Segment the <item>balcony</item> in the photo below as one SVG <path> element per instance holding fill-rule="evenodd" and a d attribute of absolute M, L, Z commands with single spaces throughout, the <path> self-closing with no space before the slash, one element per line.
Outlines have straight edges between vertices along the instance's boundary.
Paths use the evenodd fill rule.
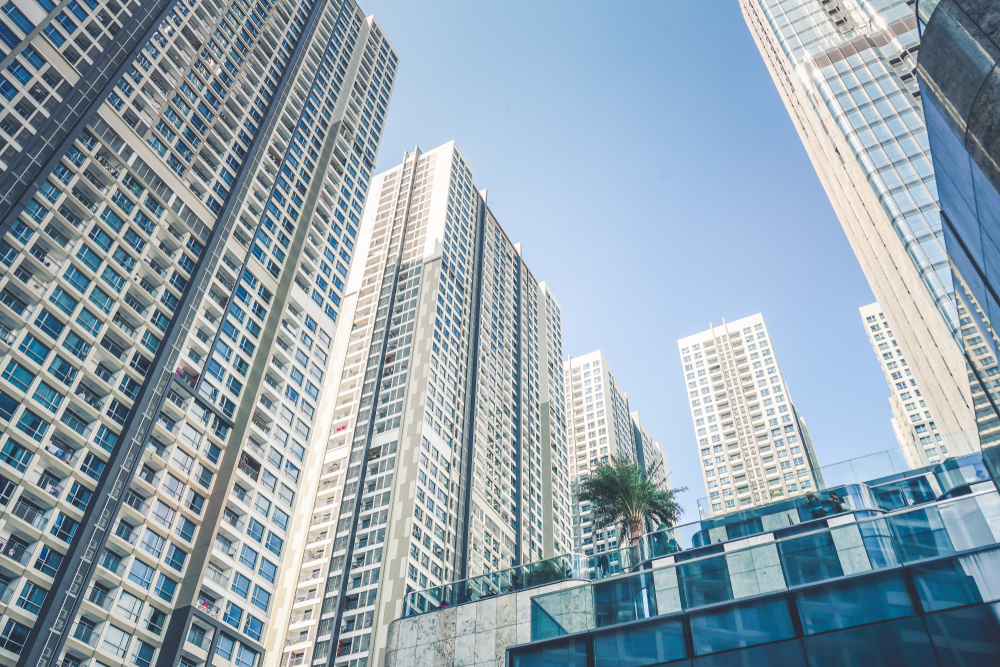
<path fill-rule="evenodd" d="M 270 434 L 270 426 L 265 423 L 261 418 L 254 414 L 251 419 L 252 424 L 266 433 Z"/>
<path fill-rule="evenodd" d="M 257 481 L 259 474 L 259 468 L 255 468 L 246 461 L 241 459 L 238 464 L 239 470 L 255 481 Z"/>
<path fill-rule="evenodd" d="M 81 642 L 86 645 L 96 648 L 100 634 L 93 625 L 82 623 L 78 623 L 73 626 L 69 635 L 71 638 Z"/>
<path fill-rule="evenodd" d="M 106 591 L 91 585 L 85 594 L 84 600 L 106 610 L 110 610 L 114 598 Z"/>
<path fill-rule="evenodd" d="M 29 477 L 31 483 L 35 486 L 41 489 L 53 497 L 58 497 L 64 488 L 61 484 L 61 479 L 48 471 L 40 470 L 34 470 Z"/>
<path fill-rule="evenodd" d="M 117 576 L 122 577 L 124 573 L 124 565 L 122 562 L 122 557 L 115 553 L 107 549 L 106 548 L 98 560 L 98 564 L 103 568 L 111 572 Z"/>
<path fill-rule="evenodd" d="M 223 515 L 223 522 L 235 528 L 237 532 L 241 532 L 246 522 L 230 509 L 226 508 Z"/>
<path fill-rule="evenodd" d="M 259 444 L 252 438 L 248 438 L 246 441 L 246 445 L 248 449 L 256 454 L 261 457 L 265 457 L 265 451 L 263 447 Z"/>
<path fill-rule="evenodd" d="M 114 527 L 113 535 L 131 545 L 135 544 L 138 536 L 138 532 L 135 528 L 124 522 L 120 521 Z"/>
<path fill-rule="evenodd" d="M 0 538 L 0 555 L 1 555 L 25 567 L 30 558 L 31 548 L 8 538 Z"/>
<path fill-rule="evenodd" d="M 209 566 L 206 570 L 205 578 L 220 586 L 225 589 L 228 589 L 230 578 L 226 576 L 223 572 L 214 568 L 213 566 Z"/>
<path fill-rule="evenodd" d="M 79 384 L 74 392 L 74 396 L 80 399 L 85 403 L 99 412 L 102 410 L 105 402 L 106 396 L 103 397 L 99 395 L 93 390 L 81 383 Z"/>
<path fill-rule="evenodd" d="M 214 543 L 214 547 L 221 552 L 231 558 L 235 556 L 236 552 L 236 548 L 229 542 L 217 536 Z"/>
<path fill-rule="evenodd" d="M 149 509 L 150 503 L 145 499 L 130 489 L 126 494 L 123 502 L 132 509 L 141 515 L 145 516 Z"/>
<path fill-rule="evenodd" d="M 44 510 L 19 498 L 12 511 L 13 516 L 17 517 L 29 525 L 39 530 L 43 529 L 46 522 L 46 514 Z"/>

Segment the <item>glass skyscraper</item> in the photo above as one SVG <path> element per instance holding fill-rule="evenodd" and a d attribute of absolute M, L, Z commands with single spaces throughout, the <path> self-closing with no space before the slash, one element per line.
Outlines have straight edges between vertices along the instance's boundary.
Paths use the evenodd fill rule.
<path fill-rule="evenodd" d="M 938 179 L 944 236 L 954 278 L 956 303 L 961 321 L 961 338 L 970 367 L 969 378 L 975 400 L 981 441 L 984 447 L 1000 444 L 1000 345 L 995 331 L 1000 312 L 1000 182 L 1000 151 L 996 130 L 1000 89 L 995 74 L 1000 56 L 995 3 L 948 0 L 923 0 L 916 5 L 923 43 L 917 71 L 921 87 L 935 172 Z M 991 448 L 986 458 L 997 474 L 996 456 Z"/>
<path fill-rule="evenodd" d="M 907 362 L 925 386 L 925 400 L 934 407 L 934 430 L 947 435 L 975 428 L 973 400 L 960 341 L 962 323 L 953 298 L 954 289 L 937 200 L 937 189 L 915 72 L 919 42 L 913 4 L 904 0 L 739 0 L 745 19 L 876 297 L 891 321 L 898 340 L 909 352 Z M 972 450 L 977 443 L 968 443 L 963 450 Z"/>
<path fill-rule="evenodd" d="M 0 129 L 0 539 L 0 665 L 201 665 L 221 660 L 247 667 L 261 664 L 292 522 L 301 502 L 305 462 L 325 432 L 315 418 L 332 360 L 331 349 L 397 64 L 397 55 L 373 17 L 365 17 L 353 0 L 195 0 L 146 2 L 9 0 L 0 16 L 2 64 Z"/>

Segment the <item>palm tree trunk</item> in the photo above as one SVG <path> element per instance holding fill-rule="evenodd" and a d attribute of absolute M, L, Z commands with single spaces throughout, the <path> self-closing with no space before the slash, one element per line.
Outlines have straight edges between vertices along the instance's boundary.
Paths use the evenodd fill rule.
<path fill-rule="evenodd" d="M 629 546 L 633 547 L 637 545 L 643 532 L 643 520 L 639 518 L 629 520 L 628 524 L 629 530 Z"/>

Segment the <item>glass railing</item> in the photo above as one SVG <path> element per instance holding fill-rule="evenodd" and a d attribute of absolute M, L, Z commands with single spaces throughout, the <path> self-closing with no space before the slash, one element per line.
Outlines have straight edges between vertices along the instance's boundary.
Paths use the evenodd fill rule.
<path fill-rule="evenodd" d="M 851 482 L 787 500 L 658 530 L 641 537 L 635 545 L 592 555 L 570 554 L 516 568 L 409 593 L 404 600 L 404 617 L 416 615 L 498 594 L 503 594 L 569 579 L 599 580 L 647 568 L 650 561 L 673 555 L 677 561 L 704 558 L 723 551 L 722 543 L 768 533 L 774 534 L 776 541 L 793 535 L 825 530 L 829 519 L 836 516 L 848 516 L 859 519 L 935 502 L 939 499 L 993 488 L 980 453 L 947 460 L 936 466 L 914 471 L 905 466 L 900 470 L 901 455 L 883 453 L 830 466 L 830 479 L 853 480 L 870 474 L 869 481 L 879 481 L 875 486 Z"/>
<path fill-rule="evenodd" d="M 586 579 L 585 557 L 575 554 L 567 554 L 553 558 L 440 586 L 435 588 L 409 593 L 404 600 L 404 617 L 411 616 L 486 598 L 510 593 L 570 579 Z"/>
<path fill-rule="evenodd" d="M 832 527 L 820 526 L 818 530 L 722 553 L 702 552 L 696 557 L 632 575 L 532 597 L 531 642 L 665 614 L 674 613 L 801 587 L 848 576 L 886 570 L 994 546 L 1000 544 L 1000 493 L 989 490 Z"/>

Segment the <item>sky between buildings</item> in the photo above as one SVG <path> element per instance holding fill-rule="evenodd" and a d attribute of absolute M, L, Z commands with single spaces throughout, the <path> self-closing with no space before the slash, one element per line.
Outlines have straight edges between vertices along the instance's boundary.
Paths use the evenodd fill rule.
<path fill-rule="evenodd" d="M 691 487 L 684 500 L 688 521 L 697 518 L 695 502 L 704 493 L 676 340 L 716 324 L 762 311 L 794 402 L 809 426 L 822 465 L 897 446 L 890 425 L 889 391 L 863 329 L 857 309 L 874 299 L 752 40 L 735 0 L 670 0 L 619 3 L 575 2 L 361 0 L 363 11 L 376 15 L 401 55 L 399 74 L 389 111 L 377 171 L 399 164 L 404 150 L 429 150 L 454 138 L 469 160 L 478 187 L 488 189 L 490 206 L 514 241 L 523 243 L 524 258 L 538 279 L 549 282 L 563 308 L 564 351 L 574 356 L 602 348 L 621 386 L 668 457 L 673 485 Z"/>

